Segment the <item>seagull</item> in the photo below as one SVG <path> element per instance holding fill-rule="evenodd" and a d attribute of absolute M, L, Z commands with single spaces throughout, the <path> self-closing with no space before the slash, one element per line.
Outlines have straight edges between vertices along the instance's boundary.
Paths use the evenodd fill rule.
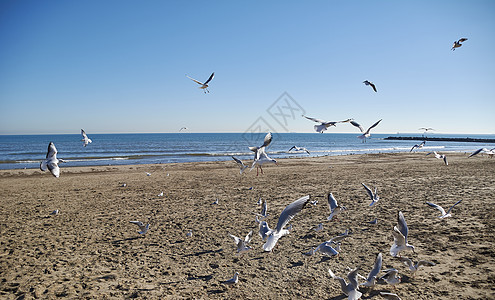
<path fill-rule="evenodd" d="M 257 203 L 257 205 L 261 205 L 262 203 L 262 199 L 260 196 L 259 199 Z"/>
<path fill-rule="evenodd" d="M 363 134 L 357 137 L 363 140 L 363 142 L 365 142 L 367 138 L 371 136 L 370 131 L 372 129 L 378 125 L 382 120 L 381 118 L 380 120 L 375 123 L 371 126 L 365 131 L 364 130 L 362 126 L 358 123 L 354 121 L 349 122 L 354 126 L 360 129 L 360 130 Z"/>
<path fill-rule="evenodd" d="M 379 278 L 382 279 L 387 283 L 393 286 L 401 282 L 401 278 L 402 277 L 398 276 L 398 270 L 393 268 L 391 269 L 385 270 L 386 274 Z"/>
<path fill-rule="evenodd" d="M 234 277 L 228 280 L 220 282 L 222 283 L 229 286 L 232 286 L 238 283 L 238 278 L 239 274 L 237 271 L 234 275 Z"/>
<path fill-rule="evenodd" d="M 147 176 L 151 176 L 151 173 L 147 172 L 146 173 Z"/>
<path fill-rule="evenodd" d="M 163 191 L 156 196 L 161 197 L 164 195 Z"/>
<path fill-rule="evenodd" d="M 433 153 L 435 156 L 435 158 L 439 159 L 443 159 L 443 160 L 446 166 L 447 164 L 448 166 L 448 163 L 446 155 L 442 154 L 438 154 L 436 151 L 432 151 L 434 152 L 431 152 L 425 155 L 427 156 Z"/>
<path fill-rule="evenodd" d="M 410 270 L 413 274 L 414 275 L 419 268 L 419 267 L 424 266 L 433 266 L 437 265 L 435 263 L 423 260 L 418 261 L 416 264 L 413 264 L 412 260 L 406 257 L 399 257 L 398 259 L 403 262 L 408 266 Z"/>
<path fill-rule="evenodd" d="M 120 186 L 122 187 L 126 187 L 127 185 L 128 184 L 124 183 Z"/>
<path fill-rule="evenodd" d="M 289 152 L 293 149 L 295 149 L 297 151 L 304 151 L 308 154 L 310 154 L 310 152 L 306 149 L 307 148 L 294 146 L 290 148 L 289 151 Z"/>
<path fill-rule="evenodd" d="M 401 300 L 401 299 L 397 294 L 388 292 L 380 292 L 380 295 L 385 298 L 391 300 Z"/>
<path fill-rule="evenodd" d="M 362 82 L 366 85 L 367 85 L 371 86 L 374 91 L 377 92 L 376 86 L 371 82 L 367 80 L 366 80 Z"/>
<path fill-rule="evenodd" d="M 130 223 L 135 224 L 138 226 L 140 231 L 137 233 L 141 234 L 145 234 L 149 229 L 150 224 L 146 224 L 146 225 L 143 223 L 139 221 L 130 221 Z"/>
<path fill-rule="evenodd" d="M 403 213 L 399 210 L 398 217 L 398 222 L 397 226 L 394 226 L 394 230 L 392 233 L 394 237 L 394 243 L 390 249 L 390 253 L 393 257 L 397 257 L 401 251 L 411 249 L 414 253 L 414 246 L 407 243 L 408 229 Z"/>
<path fill-rule="evenodd" d="M 282 212 L 279 217 L 275 230 L 271 230 L 268 234 L 266 243 L 263 246 L 264 251 L 272 251 L 278 240 L 284 235 L 289 234 L 288 230 L 283 228 L 291 221 L 291 219 L 301 211 L 310 200 L 310 196 L 307 195 L 296 200 L 287 206 Z"/>
<path fill-rule="evenodd" d="M 244 164 L 241 160 L 233 156 L 232 155 L 233 160 L 239 165 L 240 169 L 240 173 L 241 175 L 248 166 Z"/>
<path fill-rule="evenodd" d="M 62 159 L 57 159 L 56 154 L 57 156 L 57 150 L 55 146 L 51 141 L 48 146 L 48 150 L 47 152 L 46 159 L 40 162 L 40 169 L 43 171 L 49 170 L 54 177 L 58 178 L 60 174 L 60 169 L 58 165 L 59 163 L 63 163 L 67 162 Z"/>
<path fill-rule="evenodd" d="M 469 158 L 476 155 L 480 153 L 486 153 L 491 156 L 493 156 L 495 153 L 495 148 L 488 150 L 490 149 L 485 148 L 481 148 L 477 150 L 470 154 L 468 157 Z"/>
<path fill-rule="evenodd" d="M 266 221 L 260 221 L 256 215 L 256 222 L 259 223 L 259 230 L 258 232 L 263 241 L 265 241 L 266 238 L 271 231 L 272 231 L 269 227 Z"/>
<path fill-rule="evenodd" d="M 264 218 L 266 218 L 268 216 L 267 211 L 267 201 L 265 200 L 262 207 L 261 211 L 259 215 L 260 216 Z"/>
<path fill-rule="evenodd" d="M 417 130 L 423 130 L 425 132 L 431 131 L 435 131 L 436 130 L 430 127 L 426 128 L 427 127 L 422 127 Z"/>
<path fill-rule="evenodd" d="M 440 206 L 436 204 L 430 202 L 426 202 L 426 204 L 439 210 L 441 213 L 442 215 L 438 217 L 442 219 L 444 218 L 451 217 L 451 213 L 450 213 L 453 208 L 462 201 L 462 199 L 458 201 L 453 205 L 449 208 L 447 212 Z"/>
<path fill-rule="evenodd" d="M 193 234 L 192 230 L 189 230 L 186 234 L 187 237 L 192 237 L 193 235 Z"/>
<path fill-rule="evenodd" d="M 314 118 L 305 116 L 303 114 L 303 118 L 304 117 L 315 122 L 320 123 L 319 125 L 315 125 L 314 128 L 316 132 L 322 133 L 327 130 L 328 127 L 332 126 L 336 126 L 337 123 L 343 123 L 352 121 L 352 119 L 348 119 L 343 121 L 326 121 L 319 119 Z"/>
<path fill-rule="evenodd" d="M 237 247 L 237 253 L 241 254 L 248 251 L 252 249 L 252 248 L 246 245 L 250 242 L 251 238 L 253 232 L 251 230 L 246 236 L 244 239 L 244 240 L 231 234 L 229 234 L 234 240 Z"/>
<path fill-rule="evenodd" d="M 331 246 L 331 243 L 325 242 L 317 246 L 317 248 L 313 250 L 313 254 L 317 252 L 319 252 L 324 255 L 330 257 L 338 255 L 340 250 L 340 244 L 337 244 L 337 248 L 336 246 L 335 248 Z"/>
<path fill-rule="evenodd" d="M 376 225 L 377 224 L 377 220 L 379 219 L 375 218 L 374 220 L 368 222 L 369 224 Z"/>
<path fill-rule="evenodd" d="M 268 156 L 265 151 L 265 147 L 269 145 L 271 143 L 272 139 L 272 135 L 269 131 L 265 136 L 263 145 L 259 147 L 249 147 L 249 149 L 255 153 L 254 158 L 254 160 L 250 170 L 252 170 L 256 165 L 257 169 L 257 177 L 258 175 L 258 168 L 261 169 L 261 174 L 263 174 L 262 165 L 263 163 L 270 162 L 277 164 L 276 160 L 269 157 Z"/>
<path fill-rule="evenodd" d="M 345 279 L 342 278 L 337 276 L 329 269 L 329 273 L 332 278 L 338 280 L 339 280 L 340 284 L 341 284 L 341 288 L 344 294 L 347 295 L 349 300 L 355 300 L 359 299 L 362 295 L 362 293 L 357 290 L 358 286 L 359 286 L 357 278 L 359 276 L 357 276 L 359 268 L 350 271 L 347 276 L 349 283 L 346 283 Z"/>
<path fill-rule="evenodd" d="M 380 271 L 382 267 L 382 253 L 379 253 L 376 258 L 374 264 L 373 268 L 370 272 L 367 278 L 363 278 L 367 280 L 365 282 L 361 284 L 361 286 L 370 287 L 374 287 L 377 279 L 377 276 Z"/>
<path fill-rule="evenodd" d="M 328 203 L 330 211 L 330 216 L 326 218 L 328 219 L 326 220 L 333 220 L 331 219 L 342 211 L 347 209 L 346 208 L 346 207 L 338 205 L 337 202 L 332 193 L 329 193 L 328 196 Z"/>
<path fill-rule="evenodd" d="M 214 205 L 218 205 L 219 204 L 219 200 L 217 197 L 216 200 L 211 204 Z"/>
<path fill-rule="evenodd" d="M 186 77 L 192 80 L 198 84 L 200 85 L 199 89 L 204 89 L 204 93 L 209 93 L 208 89 L 208 83 L 212 80 L 214 76 L 214 71 L 207 80 L 203 83 L 186 75 Z"/>
<path fill-rule="evenodd" d="M 186 130 L 189 128 L 185 127 L 181 127 L 179 130 L 179 132 L 184 131 L 182 130 Z"/>
<path fill-rule="evenodd" d="M 451 49 L 453 51 L 455 51 L 455 49 L 461 47 L 462 45 L 461 43 L 466 41 L 469 39 L 465 38 L 462 38 L 457 41 L 454 41 L 453 45 Z"/>
<path fill-rule="evenodd" d="M 53 211 L 49 214 L 52 215 L 58 215 L 59 214 L 59 210 L 57 209 Z"/>
<path fill-rule="evenodd" d="M 88 138 L 88 137 L 83 129 L 81 129 L 81 133 L 83 138 L 81 141 L 85 142 L 83 144 L 84 148 L 85 147 L 90 143 L 92 143 L 92 140 Z"/>
<path fill-rule="evenodd" d="M 423 148 L 426 142 L 427 141 L 423 141 L 423 142 L 419 144 L 415 144 L 411 149 L 410 152 L 411 152 L 415 149 L 419 149 Z"/>
<path fill-rule="evenodd" d="M 323 230 L 323 223 L 319 223 L 321 224 L 318 224 L 316 228 L 313 229 L 317 232 L 319 232 Z"/>
<path fill-rule="evenodd" d="M 371 199 L 372 202 L 371 202 L 369 206 L 371 207 L 372 206 L 377 202 L 379 201 L 379 197 L 377 193 L 377 189 L 375 186 L 374 192 L 363 183 L 362 184 L 364 188 L 365 188 L 367 193 Z"/>

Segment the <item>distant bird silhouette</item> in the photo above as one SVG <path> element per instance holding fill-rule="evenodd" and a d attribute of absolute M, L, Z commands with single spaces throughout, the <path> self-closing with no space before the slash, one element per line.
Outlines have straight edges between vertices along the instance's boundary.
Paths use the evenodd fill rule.
<path fill-rule="evenodd" d="M 214 71 L 207 80 L 203 83 L 197 80 L 186 75 L 186 77 L 190 79 L 200 85 L 200 87 L 199 88 L 204 90 L 204 94 L 205 93 L 209 92 L 207 88 L 209 87 L 208 83 L 212 80 L 214 76 Z"/>
<path fill-rule="evenodd" d="M 366 80 L 362 82 L 366 85 L 367 85 L 371 86 L 374 91 L 377 92 L 376 86 L 371 82 L 367 80 Z"/>
<path fill-rule="evenodd" d="M 465 38 L 462 38 L 457 41 L 454 41 L 453 45 L 451 49 L 453 51 L 455 51 L 455 49 L 461 47 L 462 45 L 461 43 L 466 41 L 469 39 Z"/>

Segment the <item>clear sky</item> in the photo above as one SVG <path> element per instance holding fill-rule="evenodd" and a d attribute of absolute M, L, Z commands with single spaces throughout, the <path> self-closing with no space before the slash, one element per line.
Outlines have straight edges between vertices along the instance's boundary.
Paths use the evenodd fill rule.
<path fill-rule="evenodd" d="M 176 132 L 185 125 L 192 132 L 244 132 L 261 120 L 276 131 L 313 132 L 314 123 L 299 116 L 303 112 L 309 116 L 331 121 L 353 118 L 366 127 L 383 118 L 374 133 L 419 132 L 418 127 L 432 127 L 439 133 L 468 133 L 495 134 L 495 1 L 161 1 L 101 0 L 73 1 L 2 0 L 0 4 L 0 134 L 39 134 L 78 133 L 81 127 L 88 133 Z M 287 97 L 287 92 L 299 108 L 285 123 L 272 114 Z M 206 95 L 185 74 L 204 82 L 213 71 L 215 76 Z M 350 124 L 340 124 L 327 132 L 357 132 Z M 451 51 L 452 42 L 462 37 L 469 38 L 459 49 Z M 363 84 L 364 79 L 375 82 L 378 92 Z"/>

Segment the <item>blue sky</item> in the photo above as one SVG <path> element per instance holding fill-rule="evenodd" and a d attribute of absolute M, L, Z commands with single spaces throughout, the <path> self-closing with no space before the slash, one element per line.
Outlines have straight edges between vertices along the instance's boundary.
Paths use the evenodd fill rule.
<path fill-rule="evenodd" d="M 81 127 L 88 133 L 175 132 L 185 125 L 192 132 L 245 132 L 261 119 L 275 131 L 313 132 L 313 123 L 299 116 L 302 111 L 309 116 L 331 121 L 353 118 L 366 127 L 383 118 L 375 133 L 418 132 L 418 127 L 434 127 L 438 133 L 468 133 L 495 134 L 495 54 L 495 1 L 212 1 L 19 1 L 3 0 L 0 5 L 0 134 L 37 134 L 78 133 Z M 285 91 L 302 109 L 282 125 L 270 114 L 269 109 Z M 207 95 L 184 74 L 202 81 L 207 79 L 211 72 L 216 72 Z M 340 124 L 327 132 L 357 132 L 350 124 Z M 462 37 L 470 39 L 460 48 L 451 52 L 452 42 Z M 376 83 L 378 94 L 363 84 L 364 79 Z"/>

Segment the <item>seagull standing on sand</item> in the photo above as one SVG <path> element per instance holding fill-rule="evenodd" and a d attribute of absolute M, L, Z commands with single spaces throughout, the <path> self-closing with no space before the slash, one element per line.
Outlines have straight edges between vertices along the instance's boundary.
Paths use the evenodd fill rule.
<path fill-rule="evenodd" d="M 138 226 L 140 231 L 137 233 L 141 234 L 145 234 L 149 229 L 150 224 L 145 224 L 139 221 L 130 221 L 130 223 L 135 224 Z"/>
<path fill-rule="evenodd" d="M 448 163 L 446 155 L 442 154 L 438 154 L 436 151 L 432 151 L 434 152 L 431 152 L 425 155 L 427 156 L 433 153 L 435 157 L 435 158 L 440 159 L 442 159 L 444 161 L 445 165 L 448 165 Z"/>
<path fill-rule="evenodd" d="M 210 86 L 208 85 L 211 80 L 212 80 L 214 76 L 214 71 L 207 80 L 203 83 L 186 75 L 186 77 L 190 79 L 200 85 L 200 87 L 199 88 L 204 90 L 204 94 L 205 93 L 209 92 L 207 88 Z"/>
<path fill-rule="evenodd" d="M 465 38 L 462 38 L 457 41 L 454 41 L 453 45 L 451 49 L 453 51 L 455 51 L 455 49 L 461 47 L 462 45 L 461 43 L 466 41 L 469 39 Z"/>
<path fill-rule="evenodd" d="M 330 216 L 326 218 L 328 219 L 326 220 L 332 220 L 333 217 L 337 215 L 342 211 L 346 210 L 346 207 L 338 205 L 336 200 L 332 193 L 329 193 L 328 196 L 328 203 L 330 211 Z"/>
<path fill-rule="evenodd" d="M 314 125 L 314 128 L 316 132 L 322 133 L 327 130 L 328 127 L 332 126 L 336 126 L 337 123 L 342 123 L 349 122 L 353 119 L 349 119 L 342 121 L 326 121 L 319 119 L 314 118 L 305 116 L 303 114 L 303 118 L 304 117 L 315 122 L 320 123 L 319 125 Z"/>
<path fill-rule="evenodd" d="M 374 288 L 377 278 L 377 276 L 380 271 L 382 267 L 382 255 L 383 254 L 379 253 L 376 258 L 374 264 L 373 268 L 370 272 L 365 282 L 360 285 L 362 286 Z"/>
<path fill-rule="evenodd" d="M 398 259 L 403 262 L 408 266 L 410 270 L 413 274 L 414 277 L 414 275 L 419 268 L 419 267 L 424 266 L 433 266 L 437 265 L 435 263 L 423 260 L 418 261 L 415 265 L 412 261 L 412 260 L 406 257 L 399 257 Z"/>
<path fill-rule="evenodd" d="M 61 159 L 57 159 L 57 150 L 55 146 L 51 141 L 48 146 L 48 150 L 47 152 L 46 159 L 40 162 L 40 169 L 43 171 L 49 170 L 54 177 L 58 178 L 60 174 L 60 169 L 58 165 L 59 163 L 63 163 L 67 162 Z"/>
<path fill-rule="evenodd" d="M 366 85 L 367 85 L 371 86 L 374 91 L 377 92 L 376 86 L 371 82 L 367 80 L 366 80 L 362 82 Z"/>
<path fill-rule="evenodd" d="M 276 160 L 269 157 L 268 156 L 265 151 L 266 146 L 270 144 L 272 140 L 272 136 L 270 132 L 268 132 L 265 137 L 263 145 L 259 147 L 249 147 L 249 149 L 255 153 L 254 158 L 254 160 L 250 170 L 252 170 L 256 165 L 257 169 L 257 177 L 258 175 L 258 169 L 262 170 L 261 171 L 261 174 L 263 174 L 262 163 L 272 162 L 276 164 L 277 164 Z"/>
<path fill-rule="evenodd" d="M 371 126 L 365 131 L 364 130 L 362 126 L 358 123 L 354 121 L 349 122 L 354 126 L 358 128 L 363 134 L 357 137 L 363 140 L 363 142 L 366 142 L 366 139 L 371 136 L 370 131 L 372 129 L 378 125 L 382 120 L 381 118 L 380 120 L 375 123 Z"/>
<path fill-rule="evenodd" d="M 329 273 L 332 278 L 339 281 L 341 285 L 342 292 L 346 295 L 347 295 L 349 300 L 355 300 L 359 299 L 362 295 L 362 293 L 358 291 L 358 286 L 359 286 L 357 278 L 358 278 L 358 272 L 359 268 L 355 269 L 348 273 L 347 277 L 350 283 L 346 283 L 345 279 L 342 278 L 337 276 L 329 269 Z"/>
<path fill-rule="evenodd" d="M 310 152 L 306 149 L 307 148 L 294 146 L 290 148 L 289 151 L 289 152 L 293 149 L 295 149 L 297 151 L 304 151 L 308 154 L 310 154 Z"/>
<path fill-rule="evenodd" d="M 237 271 L 234 275 L 234 277 L 228 280 L 220 282 L 228 286 L 232 286 L 238 283 L 238 278 L 239 274 Z"/>
<path fill-rule="evenodd" d="M 240 254 L 241 254 L 248 251 L 252 249 L 252 248 L 246 245 L 250 242 L 251 238 L 253 232 L 251 230 L 246 236 L 244 239 L 242 239 L 231 234 L 228 234 L 234 239 L 237 249 L 237 253 Z"/>
<path fill-rule="evenodd" d="M 379 201 L 379 197 L 377 193 L 377 189 L 375 186 L 374 192 L 363 183 L 362 184 L 371 200 L 372 201 L 369 206 L 371 207 L 372 206 L 377 202 Z"/>
<path fill-rule="evenodd" d="M 442 219 L 444 218 L 451 217 L 451 213 L 450 213 L 453 208 L 462 201 L 462 199 L 458 201 L 453 205 L 449 208 L 447 212 L 444 209 L 444 208 L 436 204 L 430 202 L 426 202 L 426 204 L 439 210 L 441 213 L 442 215 L 438 217 Z"/>
<path fill-rule="evenodd" d="M 415 144 L 411 149 L 410 152 L 411 152 L 415 149 L 419 149 L 423 148 L 426 142 L 427 141 L 423 141 L 423 142 L 419 144 Z"/>
<path fill-rule="evenodd" d="M 256 215 L 256 221 L 259 225 L 259 230 L 258 232 L 263 241 L 265 241 L 265 240 L 268 235 L 272 230 L 269 227 L 266 221 L 260 221 Z"/>
<path fill-rule="evenodd" d="M 289 234 L 289 230 L 283 228 L 292 220 L 292 218 L 296 215 L 301 211 L 310 200 L 310 196 L 308 195 L 303 197 L 302 197 L 288 205 L 282 212 L 279 217 L 276 228 L 267 233 L 267 240 L 263 247 L 264 251 L 272 251 L 276 244 L 279 239 L 283 236 Z"/>
<path fill-rule="evenodd" d="M 404 217 L 403 213 L 399 210 L 397 221 L 397 226 L 394 226 L 394 230 L 392 233 L 394 237 L 394 242 L 390 250 L 390 253 L 393 257 L 397 257 L 401 251 L 408 250 L 412 250 L 414 253 L 414 246 L 407 243 L 408 229 L 407 224 Z"/>
<path fill-rule="evenodd" d="M 233 160 L 239 165 L 240 171 L 240 173 L 241 175 L 248 166 L 246 165 L 239 159 L 234 156 L 232 156 Z"/>
<path fill-rule="evenodd" d="M 92 140 L 88 138 L 88 137 L 83 129 L 81 129 L 81 133 L 83 138 L 81 141 L 83 141 L 83 146 L 85 147 L 90 143 L 92 143 Z"/>

